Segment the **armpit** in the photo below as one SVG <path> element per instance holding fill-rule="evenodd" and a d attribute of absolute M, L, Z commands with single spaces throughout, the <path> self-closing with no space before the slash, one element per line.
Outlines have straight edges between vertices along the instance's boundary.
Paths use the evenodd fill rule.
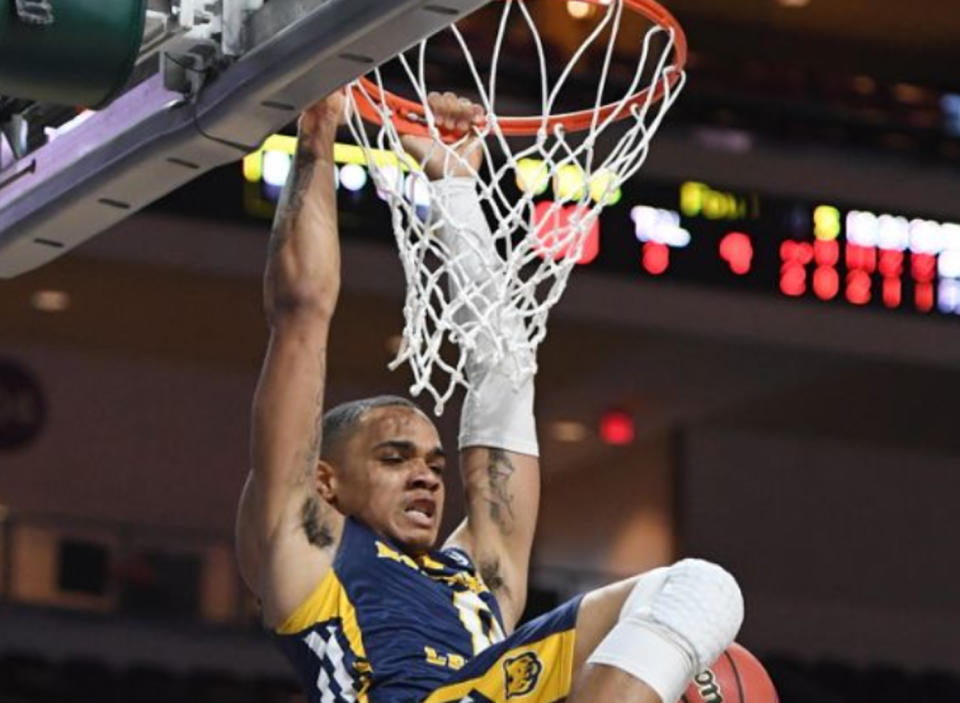
<path fill-rule="evenodd" d="M 328 547 L 333 544 L 333 536 L 329 522 L 323 519 L 326 508 L 317 496 L 311 496 L 305 500 L 301 510 L 301 525 L 309 543 L 321 549 Z"/>

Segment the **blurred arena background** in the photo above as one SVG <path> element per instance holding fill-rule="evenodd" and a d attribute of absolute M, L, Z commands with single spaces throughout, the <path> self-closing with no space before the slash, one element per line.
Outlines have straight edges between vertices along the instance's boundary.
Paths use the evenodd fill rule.
<path fill-rule="evenodd" d="M 670 0 L 692 46 L 688 86 L 653 144 L 648 164 L 604 214 L 596 239 L 553 316 L 537 383 L 545 485 L 529 612 L 541 612 L 574 592 L 693 553 L 718 560 L 739 576 L 748 602 L 741 640 L 766 663 L 785 703 L 960 701 L 959 511 L 960 263 L 960 164 L 960 17 L 952 3 L 837 0 Z M 256 607 L 239 581 L 232 552 L 233 517 L 247 463 L 249 405 L 267 335 L 260 304 L 260 279 L 272 208 L 289 162 L 282 137 L 246 160 L 209 173 L 52 264 L 0 284 L 0 699 L 5 703 L 298 700 L 290 671 L 259 630 Z M 387 372 L 401 327 L 403 284 L 385 207 L 362 166 L 344 149 L 340 175 L 343 289 L 331 340 L 328 402 L 381 392 L 405 393 L 408 372 Z M 548 40 L 561 51 L 590 6 L 558 0 L 547 11 Z M 508 92 L 518 111 L 526 106 L 521 65 Z M 440 424 L 447 445 L 456 444 L 450 412 Z M 486 31 L 480 15 L 463 23 L 467 31 Z M 448 65 L 450 87 L 457 87 L 457 65 Z M 456 489 L 446 515 L 459 513 Z"/>

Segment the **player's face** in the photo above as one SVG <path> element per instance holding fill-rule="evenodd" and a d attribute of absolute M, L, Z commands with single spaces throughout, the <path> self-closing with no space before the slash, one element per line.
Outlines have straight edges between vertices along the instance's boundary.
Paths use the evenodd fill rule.
<path fill-rule="evenodd" d="M 355 509 L 349 511 L 377 532 L 395 540 L 411 551 L 421 551 L 432 547 L 437 539 L 444 501 L 443 473 L 445 468 L 445 460 L 438 433 L 432 422 L 420 412 L 411 408 L 393 406 L 373 409 L 364 415 L 350 445 L 349 465 L 344 477 L 345 488 L 352 496 Z"/>

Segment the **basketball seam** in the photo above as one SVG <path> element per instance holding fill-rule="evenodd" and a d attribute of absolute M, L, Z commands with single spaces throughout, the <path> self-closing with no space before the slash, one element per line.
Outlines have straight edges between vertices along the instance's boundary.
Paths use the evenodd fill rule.
<path fill-rule="evenodd" d="M 727 659 L 732 669 L 738 690 L 740 703 L 747 703 L 745 699 L 744 690 L 739 672 L 735 662 L 728 651 L 724 651 L 724 655 Z"/>

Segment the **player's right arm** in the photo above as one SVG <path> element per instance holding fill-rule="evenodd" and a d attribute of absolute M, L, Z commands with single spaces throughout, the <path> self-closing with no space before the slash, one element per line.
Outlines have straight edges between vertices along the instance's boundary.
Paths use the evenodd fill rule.
<path fill-rule="evenodd" d="M 307 109 L 300 119 L 297 152 L 274 222 L 264 280 L 264 302 L 271 335 L 252 407 L 251 469 L 241 496 L 236 528 L 238 562 L 243 579 L 262 602 L 264 625 L 279 626 L 307 597 L 330 568 L 344 518 L 318 495 L 315 483 L 321 438 L 328 332 L 339 293 L 340 263 L 334 178 L 333 147 L 338 120 L 343 110 L 343 96 L 337 93 Z"/>

